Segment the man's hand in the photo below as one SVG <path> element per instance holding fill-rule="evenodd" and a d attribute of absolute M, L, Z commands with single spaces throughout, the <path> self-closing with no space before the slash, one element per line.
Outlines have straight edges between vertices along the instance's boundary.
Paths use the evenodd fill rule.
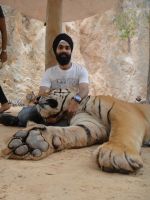
<path fill-rule="evenodd" d="M 26 97 L 25 104 L 30 105 L 38 103 L 37 102 L 37 98 L 33 91 L 29 92 L 26 94 Z"/>
<path fill-rule="evenodd" d="M 0 59 L 2 63 L 6 62 L 7 60 L 7 52 L 2 51 L 0 55 Z"/>
<path fill-rule="evenodd" d="M 40 86 L 39 93 L 38 91 L 38 96 L 48 96 L 49 95 L 51 91 L 50 88 L 44 86 Z"/>
<path fill-rule="evenodd" d="M 71 117 L 72 119 L 73 115 L 75 115 L 78 109 L 79 105 L 79 103 L 78 103 L 73 99 L 72 99 L 69 104 L 68 109 L 68 115 L 70 119 Z"/>

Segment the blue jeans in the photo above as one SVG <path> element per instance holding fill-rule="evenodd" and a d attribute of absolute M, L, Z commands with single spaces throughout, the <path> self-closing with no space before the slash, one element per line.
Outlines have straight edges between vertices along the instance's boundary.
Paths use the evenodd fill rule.
<path fill-rule="evenodd" d="M 45 123 L 45 122 L 41 116 L 38 112 L 36 106 L 28 106 L 30 107 L 25 107 L 18 113 L 19 125 L 20 126 L 26 126 L 28 121 L 32 121 L 39 124 L 39 123 L 44 124 L 48 126 L 60 126 L 62 127 L 67 126 L 69 125 L 68 120 L 63 118 L 63 119 L 53 124 L 49 124 Z"/>
<path fill-rule="evenodd" d="M 27 106 L 29 107 L 24 107 L 18 114 L 18 121 L 19 119 L 18 124 L 20 126 L 26 126 L 28 121 L 32 121 L 36 123 L 42 123 L 43 125 L 44 121 L 43 118 L 41 116 L 38 112 L 36 106 Z"/>

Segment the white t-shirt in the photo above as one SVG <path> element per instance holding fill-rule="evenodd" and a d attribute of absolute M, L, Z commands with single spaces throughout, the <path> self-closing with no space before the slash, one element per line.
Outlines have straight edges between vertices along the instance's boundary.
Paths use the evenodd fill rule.
<path fill-rule="evenodd" d="M 89 83 L 88 74 L 86 68 L 81 65 L 76 63 L 72 63 L 72 67 L 67 70 L 62 70 L 59 66 L 59 65 L 54 66 L 46 70 L 43 77 L 41 82 L 41 86 L 43 86 L 47 87 L 51 89 L 66 89 L 78 91 L 79 85 L 81 83 Z"/>

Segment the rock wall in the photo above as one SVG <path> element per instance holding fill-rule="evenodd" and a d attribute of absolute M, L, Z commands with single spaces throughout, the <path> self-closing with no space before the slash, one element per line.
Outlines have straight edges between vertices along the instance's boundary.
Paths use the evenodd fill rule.
<path fill-rule="evenodd" d="M 136 96 L 140 95 L 144 98 L 146 97 L 148 72 L 149 68 L 149 28 L 148 19 L 150 4 L 149 0 L 120 0 L 120 3 L 115 11 L 114 9 L 108 10 L 102 14 L 98 13 L 97 15 L 79 21 L 66 23 L 63 24 L 63 30 L 72 36 L 75 46 L 72 59 L 76 62 L 82 63 L 88 69 L 90 76 L 90 94 L 99 94 L 112 95 L 128 101 L 135 101 Z M 5 12 L 8 34 L 8 61 L 0 71 L 0 82 L 9 98 L 21 98 L 29 90 L 37 91 L 40 83 L 41 77 L 44 71 L 45 32 L 45 27 L 42 22 L 28 18 L 22 15 L 18 12 L 7 7 L 3 7 Z M 126 27 L 120 29 L 115 20 L 125 12 L 130 14 L 131 10 L 134 14 L 134 34 L 129 39 L 120 37 Z"/>

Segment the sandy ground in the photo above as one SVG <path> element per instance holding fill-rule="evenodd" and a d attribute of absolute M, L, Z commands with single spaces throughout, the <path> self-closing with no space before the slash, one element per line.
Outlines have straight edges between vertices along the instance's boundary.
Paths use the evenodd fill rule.
<path fill-rule="evenodd" d="M 92 153 L 96 148 L 98 146 L 93 146 L 89 148 L 67 150 L 56 153 L 40 161 L 28 161 L 8 160 L 0 157 L 0 200 L 74 200 L 144 200 L 150 200 L 150 148 L 142 148 L 142 155 L 144 163 L 144 167 L 136 173 L 128 175 L 104 173 L 98 167 L 95 161 L 92 157 Z M 6 139 L 10 137 L 18 128 L 7 127 L 0 125 L 0 149 L 4 148 Z"/>

